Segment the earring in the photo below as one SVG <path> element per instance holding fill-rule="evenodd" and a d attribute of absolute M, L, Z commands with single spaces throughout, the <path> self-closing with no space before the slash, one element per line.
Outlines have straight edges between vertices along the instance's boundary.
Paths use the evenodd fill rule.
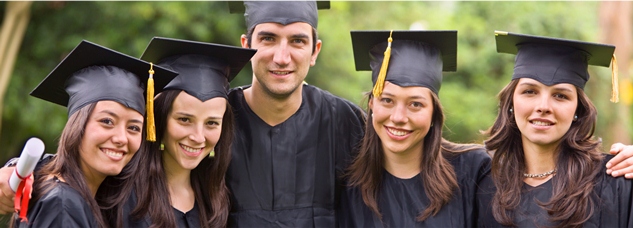
<path fill-rule="evenodd" d="M 574 115 L 574 119 L 572 120 L 577 121 L 578 117 L 577 115 Z"/>
<path fill-rule="evenodd" d="M 435 126 L 434 125 L 433 121 L 430 126 L 431 127 Z"/>
<path fill-rule="evenodd" d="M 215 152 L 216 151 L 212 150 L 209 155 L 209 157 L 214 157 L 215 156 Z"/>
<path fill-rule="evenodd" d="M 509 111 L 511 113 L 513 113 L 513 108 L 510 108 Z"/>
<path fill-rule="evenodd" d="M 164 150 L 164 144 L 162 143 L 160 143 L 159 150 L 162 151 Z"/>

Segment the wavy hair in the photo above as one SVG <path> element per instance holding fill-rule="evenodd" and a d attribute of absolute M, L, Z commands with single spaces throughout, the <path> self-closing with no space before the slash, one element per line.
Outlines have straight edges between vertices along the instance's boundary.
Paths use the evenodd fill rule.
<path fill-rule="evenodd" d="M 537 202 L 547 212 L 550 220 L 562 227 L 579 227 L 590 218 L 596 209 L 596 204 L 591 196 L 603 157 L 599 148 L 600 142 L 593 139 L 593 135 L 597 119 L 597 110 L 581 88 L 577 88 L 578 103 L 576 113 L 578 119 L 572 123 L 570 128 L 563 136 L 557 149 L 559 154 L 556 159 L 557 173 L 552 179 L 553 190 L 551 199 L 547 202 Z M 521 188 L 526 167 L 520 132 L 512 114 L 509 109 L 513 107 L 513 95 L 519 80 L 515 78 L 498 94 L 499 102 L 499 109 L 497 117 L 492 127 L 484 133 L 489 137 L 485 142 L 486 149 L 492 153 L 492 172 L 493 181 L 497 189 L 492 200 L 492 211 L 495 218 L 499 223 L 508 226 L 514 225 L 514 211 L 521 200 Z"/>

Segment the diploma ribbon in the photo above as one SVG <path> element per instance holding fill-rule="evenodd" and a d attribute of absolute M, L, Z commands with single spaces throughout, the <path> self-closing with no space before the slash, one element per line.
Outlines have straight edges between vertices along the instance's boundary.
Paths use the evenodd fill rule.
<path fill-rule="evenodd" d="M 14 208 L 16 213 L 19 213 L 19 218 L 22 220 L 20 221 L 28 223 L 27 216 L 29 200 L 30 200 L 31 196 L 33 181 L 30 174 L 25 177 L 20 176 L 15 168 L 15 172 L 21 181 L 16 192 L 14 200 Z"/>

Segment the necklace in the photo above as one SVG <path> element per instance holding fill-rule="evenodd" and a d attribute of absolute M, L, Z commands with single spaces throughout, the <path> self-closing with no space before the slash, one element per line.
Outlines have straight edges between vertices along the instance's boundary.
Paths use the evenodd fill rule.
<path fill-rule="evenodd" d="M 556 169 L 554 169 L 545 173 L 537 174 L 532 174 L 524 173 L 523 176 L 527 178 L 543 178 L 552 175 L 556 173 Z"/>

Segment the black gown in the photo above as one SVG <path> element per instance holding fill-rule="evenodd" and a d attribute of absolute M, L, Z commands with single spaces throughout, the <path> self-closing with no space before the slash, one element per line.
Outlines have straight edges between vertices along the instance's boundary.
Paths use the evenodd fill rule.
<path fill-rule="evenodd" d="M 137 219 L 130 216 L 131 211 L 136 207 L 137 203 L 137 196 L 133 193 L 128 199 L 124 206 L 123 215 L 123 227 L 145 228 L 150 226 L 152 224 L 149 215 L 145 215 L 143 219 Z M 197 204 L 194 204 L 194 207 L 189 211 L 185 213 L 177 209 L 172 207 L 173 212 L 176 219 L 176 227 L 181 228 L 196 228 L 201 227 L 198 208 Z"/>
<path fill-rule="evenodd" d="M 39 199 L 33 206 L 28 209 L 27 219 L 29 223 L 19 223 L 18 227 L 32 227 L 36 228 L 43 227 L 75 227 L 79 228 L 92 227 L 98 227 L 92 211 L 89 206 L 77 191 L 71 187 L 66 183 L 59 181 L 56 177 L 47 181 L 54 182 L 52 189 Z M 21 221 L 18 217 L 16 224 Z"/>
<path fill-rule="evenodd" d="M 590 218 L 582 227 L 633 227 L 631 204 L 632 204 L 633 182 L 622 177 L 614 178 L 606 174 L 606 162 L 614 156 L 609 155 L 604 158 L 601 170 L 598 174 L 597 181 L 593 192 L 594 202 L 598 202 L 598 207 Z M 520 203 L 515 212 L 514 223 L 519 227 L 552 227 L 557 225 L 549 221 L 547 212 L 538 205 L 535 200 L 542 202 L 548 202 L 552 195 L 554 177 L 546 182 L 536 187 L 523 183 Z M 478 221 L 478 227 L 504 227 L 495 220 L 492 214 L 491 201 L 496 189 L 490 175 L 482 181 L 481 187 L 478 191 L 479 198 L 478 207 L 480 214 Z"/>
<path fill-rule="evenodd" d="M 242 87 L 232 89 L 229 95 L 229 101 L 235 114 L 236 136 L 232 145 L 232 159 L 226 177 L 227 184 L 231 192 L 231 210 L 228 226 L 259 227 L 333 227 L 336 223 L 335 211 L 343 184 L 338 175 L 342 173 L 351 160 L 352 155 L 363 135 L 364 114 L 358 106 L 311 85 L 303 85 L 302 102 L 297 112 L 284 122 L 275 126 L 269 126 L 250 109 L 245 100 Z"/>
<path fill-rule="evenodd" d="M 425 192 L 420 174 L 410 179 L 400 179 L 385 171 L 383 173 L 383 179 L 378 192 L 377 203 L 382 216 L 382 221 L 367 207 L 363 201 L 359 188 L 348 188 L 342 198 L 339 222 L 339 227 L 475 227 L 477 215 L 474 210 L 476 203 L 476 195 L 478 184 L 490 171 L 490 157 L 483 148 L 467 152 L 459 153 L 447 159 L 454 168 L 457 178 L 459 189 L 455 191 L 453 197 L 447 204 L 443 206 L 437 214 L 421 222 L 416 221 L 416 217 L 426 208 L 430 201 Z"/>

